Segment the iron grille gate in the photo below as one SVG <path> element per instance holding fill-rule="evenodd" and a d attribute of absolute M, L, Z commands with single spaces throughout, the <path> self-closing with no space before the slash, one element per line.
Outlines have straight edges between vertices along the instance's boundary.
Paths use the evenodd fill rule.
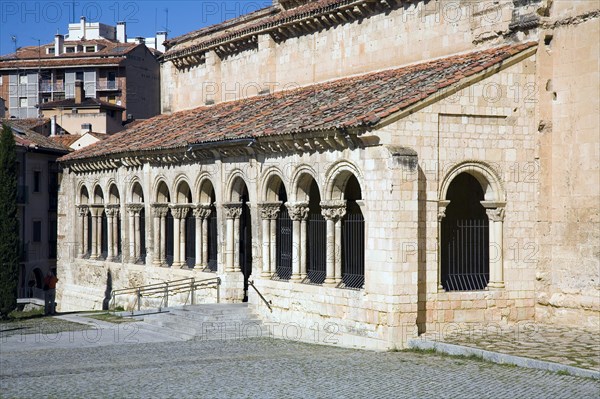
<path fill-rule="evenodd" d="M 279 279 L 287 280 L 291 279 L 292 271 L 292 221 L 286 206 L 282 205 L 276 223 L 276 274 Z"/>
<path fill-rule="evenodd" d="M 217 214 L 215 206 L 211 207 L 211 211 L 210 215 L 208 219 L 208 255 L 208 269 L 214 272 L 218 271 L 217 270 L 217 243 L 218 239 L 217 234 Z"/>
<path fill-rule="evenodd" d="M 326 221 L 320 213 L 311 213 L 308 220 L 307 243 L 308 260 L 307 269 L 307 277 L 310 282 L 316 284 L 321 284 L 324 282 L 326 275 L 326 245 L 327 240 L 326 233 Z"/>
<path fill-rule="evenodd" d="M 343 221 L 342 230 L 342 280 L 345 286 L 349 288 L 362 288 L 364 284 L 364 216 L 360 213 L 354 213 L 352 214 L 347 214 Z"/>
<path fill-rule="evenodd" d="M 196 257 L 195 250 L 195 244 L 196 220 L 191 210 L 189 210 L 186 216 L 185 221 L 185 238 L 186 244 L 185 263 L 189 268 L 193 268 L 195 264 Z"/>
<path fill-rule="evenodd" d="M 445 290 L 452 291 L 482 290 L 487 286 L 489 279 L 489 223 L 487 219 L 445 219 L 442 223 L 442 285 Z"/>

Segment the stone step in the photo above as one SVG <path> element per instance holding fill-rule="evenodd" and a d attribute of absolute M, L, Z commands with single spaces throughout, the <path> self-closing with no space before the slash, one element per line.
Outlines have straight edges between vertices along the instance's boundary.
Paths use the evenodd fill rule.
<path fill-rule="evenodd" d="M 209 305 L 197 305 L 164 309 L 160 312 L 147 312 L 133 317 L 137 319 L 143 319 L 142 325 L 150 330 L 186 340 L 193 339 L 236 339 L 254 337 L 269 336 L 269 330 L 256 315 L 251 312 L 247 304 L 213 304 Z"/>

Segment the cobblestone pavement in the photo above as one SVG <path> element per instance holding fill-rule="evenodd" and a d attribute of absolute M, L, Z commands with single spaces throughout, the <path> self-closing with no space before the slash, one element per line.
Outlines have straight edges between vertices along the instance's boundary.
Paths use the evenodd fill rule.
<path fill-rule="evenodd" d="M 512 355 L 547 361 L 582 368 L 600 371 L 600 336 L 599 332 L 573 327 L 558 327 L 528 322 L 524 322 L 511 326 L 471 324 L 450 325 L 442 331 L 429 332 L 421 336 L 426 339 L 487 350 Z"/>
<path fill-rule="evenodd" d="M 35 347 L 24 350 L 14 343 L 3 343 L 0 364 L 0 398 L 52 397 L 59 398 L 134 398 L 146 397 L 175 398 L 400 398 L 598 398 L 600 381 L 542 371 L 497 365 L 467 358 L 447 357 L 429 353 L 405 352 L 372 352 L 313 345 L 275 339 L 258 338 L 221 341 L 201 341 L 157 342 L 117 345 L 100 345 L 91 347 L 65 346 L 58 348 L 48 344 L 43 348 Z"/>
<path fill-rule="evenodd" d="M 87 329 L 90 327 L 88 326 L 56 317 L 41 317 L 29 319 L 0 323 L 0 337 L 7 337 L 16 335 L 35 334 L 41 333 L 44 334 L 55 334 L 61 331 L 75 331 Z"/>

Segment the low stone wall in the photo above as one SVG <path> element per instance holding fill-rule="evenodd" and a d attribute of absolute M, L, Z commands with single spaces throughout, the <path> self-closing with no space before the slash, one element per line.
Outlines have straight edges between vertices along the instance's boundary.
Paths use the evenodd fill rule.
<path fill-rule="evenodd" d="M 100 310 L 106 308 L 113 292 L 115 290 L 190 278 L 194 278 L 197 280 L 215 278 L 217 274 L 191 269 L 183 269 L 163 268 L 146 265 L 119 263 L 81 259 L 75 259 L 70 262 L 59 262 L 58 273 L 59 281 L 57 285 L 57 307 L 59 312 L 86 310 Z M 215 303 L 217 299 L 217 291 L 213 288 L 195 291 L 194 303 Z M 191 297 L 189 292 L 169 296 L 169 306 L 173 306 L 191 304 Z M 164 306 L 163 297 L 156 295 L 142 299 L 142 308 L 156 308 Z M 129 310 L 137 305 L 135 295 L 124 295 L 117 298 L 117 305 Z"/>

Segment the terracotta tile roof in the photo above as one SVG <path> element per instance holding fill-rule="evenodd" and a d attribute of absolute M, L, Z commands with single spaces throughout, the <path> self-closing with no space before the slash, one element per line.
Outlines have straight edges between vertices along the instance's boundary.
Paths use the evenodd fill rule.
<path fill-rule="evenodd" d="M 283 24 L 287 24 L 299 19 L 320 15 L 324 12 L 329 12 L 344 6 L 349 6 L 363 2 L 363 0 L 314 0 L 305 4 L 286 10 L 276 6 L 272 6 L 234 19 L 177 37 L 167 41 L 167 46 L 174 46 L 164 53 L 164 58 L 168 59 L 222 43 L 239 36 L 277 27 Z M 203 38 L 198 41 L 189 42 L 197 38 Z"/>
<path fill-rule="evenodd" d="M 125 108 L 117 105 L 94 98 L 85 98 L 81 103 L 77 104 L 74 98 L 70 98 L 68 99 L 60 100 L 41 104 L 40 107 L 42 109 L 65 108 L 91 108 L 112 109 L 124 112 Z"/>
<path fill-rule="evenodd" d="M 13 131 L 15 141 L 17 146 L 29 148 L 29 149 L 48 150 L 63 153 L 67 153 L 71 150 L 66 146 L 47 137 L 21 126 L 16 122 L 11 121 L 3 122 L 10 126 Z"/>
<path fill-rule="evenodd" d="M 63 134 L 62 135 L 52 136 L 49 137 L 49 139 L 60 144 L 61 145 L 68 148 L 76 141 L 80 138 L 81 138 L 81 135 Z"/>
<path fill-rule="evenodd" d="M 304 132 L 313 132 L 341 128 L 367 128 L 375 125 L 382 119 L 406 108 L 468 77 L 495 66 L 524 50 L 537 44 L 532 42 L 518 45 L 511 45 L 459 55 L 395 69 L 346 78 L 303 88 L 188 110 L 154 117 L 112 136 L 108 139 L 66 156 L 61 160 L 71 160 L 126 153 L 180 148 L 192 144 L 241 138 L 261 137 Z"/>
<path fill-rule="evenodd" d="M 133 43 L 121 43 L 102 39 L 97 40 L 73 41 L 64 41 L 65 45 L 80 45 L 85 46 L 98 45 L 102 47 L 98 52 L 92 52 L 62 53 L 61 55 L 47 54 L 47 48 L 54 47 L 54 43 L 42 45 L 38 50 L 38 46 L 30 46 L 21 48 L 14 53 L 0 57 L 0 69 L 14 68 L 39 67 L 57 67 L 74 65 L 103 65 L 112 64 L 117 65 L 125 59 L 125 55 L 141 44 Z"/>
<path fill-rule="evenodd" d="M 50 123 L 50 118 L 34 118 L 12 119 L 8 119 L 2 118 L 0 121 L 4 123 L 15 124 L 25 129 L 30 129 L 32 130 L 40 126 Z"/>

